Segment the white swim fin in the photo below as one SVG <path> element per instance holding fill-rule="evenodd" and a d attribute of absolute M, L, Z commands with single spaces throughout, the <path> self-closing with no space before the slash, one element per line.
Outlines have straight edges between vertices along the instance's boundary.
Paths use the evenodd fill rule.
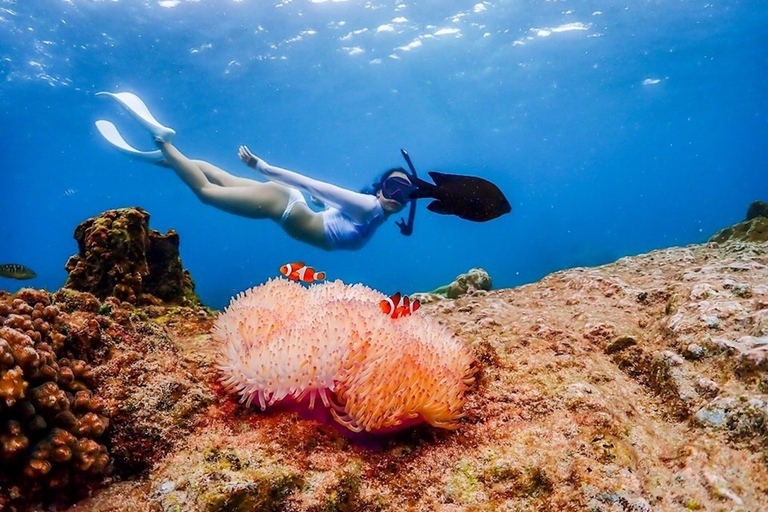
<path fill-rule="evenodd" d="M 114 124 L 105 120 L 97 120 L 95 123 L 97 129 L 105 139 L 117 149 L 135 159 L 159 165 L 166 165 L 165 157 L 161 150 L 147 151 L 141 151 L 134 148 L 127 143 L 118 131 Z"/>
<path fill-rule="evenodd" d="M 119 103 L 141 124 L 154 136 L 166 142 L 170 142 L 175 134 L 174 130 L 161 124 L 156 120 L 142 100 L 134 94 L 129 92 L 112 93 L 106 92 L 97 92 L 96 96 L 103 95 L 111 97 Z"/>

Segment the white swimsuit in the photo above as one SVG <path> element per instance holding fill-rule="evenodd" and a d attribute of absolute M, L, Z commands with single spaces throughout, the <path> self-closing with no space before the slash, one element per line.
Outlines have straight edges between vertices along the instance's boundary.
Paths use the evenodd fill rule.
<path fill-rule="evenodd" d="M 327 183 L 309 178 L 298 173 L 270 165 L 259 158 L 256 169 L 269 179 L 292 188 L 287 206 L 280 220 L 281 224 L 285 222 L 296 202 L 307 202 L 299 191 L 303 191 L 321 200 L 326 206 L 326 210 L 322 213 L 325 237 L 330 249 L 357 249 L 365 245 L 375 231 L 386 219 L 386 215 L 376 196 L 352 191 Z"/>
<path fill-rule="evenodd" d="M 377 208 L 380 212 L 367 223 L 359 224 L 355 222 L 341 211 L 332 207 L 326 209 L 323 213 L 323 218 L 325 237 L 330 247 L 337 249 L 358 249 L 365 245 L 379 226 L 382 225 L 386 218 L 384 210 L 377 200 Z"/>

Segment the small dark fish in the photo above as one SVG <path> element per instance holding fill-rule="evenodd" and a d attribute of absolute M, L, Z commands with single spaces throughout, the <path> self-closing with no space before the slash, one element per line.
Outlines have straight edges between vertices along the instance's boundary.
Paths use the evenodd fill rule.
<path fill-rule="evenodd" d="M 507 199 L 498 187 L 489 181 L 479 177 L 448 174 L 433 171 L 428 173 L 433 180 L 435 184 L 416 178 L 412 180 L 417 189 L 410 193 L 411 199 L 426 198 L 435 198 L 426 208 L 433 212 L 445 215 L 455 215 L 463 219 L 478 222 L 485 222 L 496 218 L 511 211 L 511 206 Z"/>
<path fill-rule="evenodd" d="M 3 277 L 21 280 L 31 279 L 36 277 L 37 275 L 33 270 L 23 265 L 10 263 L 11 264 L 0 264 L 0 276 Z"/>

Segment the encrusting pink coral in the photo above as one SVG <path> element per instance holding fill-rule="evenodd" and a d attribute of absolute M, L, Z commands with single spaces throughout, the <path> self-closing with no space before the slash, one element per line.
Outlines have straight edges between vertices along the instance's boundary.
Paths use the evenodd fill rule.
<path fill-rule="evenodd" d="M 458 428 L 465 392 L 473 381 L 474 359 L 471 351 L 434 319 L 418 314 L 394 320 L 380 311 L 379 302 L 386 296 L 363 285 L 346 285 L 339 280 L 306 287 L 286 279 L 275 279 L 237 295 L 217 319 L 212 335 L 220 345 L 218 367 L 222 373 L 222 381 L 228 391 L 239 394 L 247 407 L 256 402 L 262 410 L 275 404 L 310 413 L 321 403 L 335 421 L 352 432 L 389 433 L 423 422 L 446 429 Z"/>

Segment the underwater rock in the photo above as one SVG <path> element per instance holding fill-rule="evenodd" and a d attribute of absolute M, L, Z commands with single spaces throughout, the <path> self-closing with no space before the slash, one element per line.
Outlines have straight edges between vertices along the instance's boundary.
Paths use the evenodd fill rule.
<path fill-rule="evenodd" d="M 411 295 L 411 299 L 417 299 L 422 303 L 428 303 L 437 301 L 444 298 L 453 299 L 469 294 L 482 294 L 483 292 L 490 291 L 492 287 L 492 281 L 490 275 L 483 268 L 472 268 L 467 273 L 458 275 L 454 281 L 429 292 L 417 293 Z"/>
<path fill-rule="evenodd" d="M 141 208 L 134 207 L 107 211 L 78 225 L 74 234 L 78 244 L 78 254 L 70 257 L 64 268 L 70 273 L 63 287 L 90 293 L 102 300 L 110 296 L 134 304 L 154 304 L 160 302 L 166 304 L 195 305 L 201 303 L 194 291 L 194 283 L 188 271 L 183 269 L 179 253 L 179 236 L 173 229 L 164 235 L 149 228 L 149 214 Z"/>
<path fill-rule="evenodd" d="M 271 455 L 268 450 L 252 444 L 247 450 L 231 439 L 212 440 L 209 434 L 194 443 L 191 447 L 168 458 L 159 470 L 150 492 L 152 503 L 158 505 L 160 510 L 172 510 L 180 505 L 186 511 L 233 510 L 284 510 L 287 498 L 305 483 L 301 470 L 289 461 L 283 461 Z M 213 493 L 207 482 L 211 474 L 217 474 L 217 480 L 221 483 Z M 224 508 L 219 508 L 224 504 L 228 505 Z"/>
<path fill-rule="evenodd" d="M 110 348 L 108 356 L 100 360 L 93 370 L 100 382 L 98 389 L 110 412 L 111 426 L 107 433 L 113 464 L 112 477 L 129 478 L 141 473 L 168 454 L 179 440 L 185 438 L 202 420 L 202 415 L 215 398 L 211 388 L 215 377 L 211 374 L 212 356 L 201 360 L 198 355 L 191 357 L 184 352 L 189 346 L 196 345 L 199 352 L 206 352 L 197 345 L 210 346 L 210 337 L 198 334 L 211 329 L 214 316 L 208 309 L 177 306 L 163 308 L 156 306 L 137 308 L 109 297 L 99 309 L 104 316 L 102 334 Z M 147 314 L 147 310 L 152 310 L 152 318 Z"/>
<path fill-rule="evenodd" d="M 748 242 L 763 242 L 768 241 L 768 217 L 761 216 L 757 216 L 722 230 L 711 237 L 708 241 L 722 244 L 732 240 Z"/>
<path fill-rule="evenodd" d="M 760 201 L 754 201 L 749 207 L 744 221 L 733 226 L 723 229 L 711 237 L 709 241 L 717 243 L 724 243 L 730 240 L 737 240 L 749 242 L 763 242 L 768 241 L 768 203 Z"/>
<path fill-rule="evenodd" d="M 695 423 L 699 426 L 717 431 L 725 432 L 731 442 L 738 446 L 745 446 L 756 452 L 768 453 L 768 434 L 765 427 L 768 423 L 768 404 L 765 397 L 744 394 L 737 396 L 723 396 L 717 398 L 695 413 Z"/>
<path fill-rule="evenodd" d="M 768 218 L 768 203 L 761 201 L 755 201 L 749 206 L 745 220 L 750 220 L 760 216 Z"/>

